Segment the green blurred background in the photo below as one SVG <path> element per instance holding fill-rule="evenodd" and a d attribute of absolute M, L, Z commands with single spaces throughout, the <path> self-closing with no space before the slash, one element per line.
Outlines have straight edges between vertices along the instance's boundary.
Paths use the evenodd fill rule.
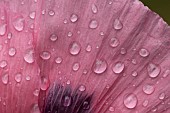
<path fill-rule="evenodd" d="M 141 1 L 153 11 L 157 13 L 170 25 L 170 0 L 139 0 Z"/>

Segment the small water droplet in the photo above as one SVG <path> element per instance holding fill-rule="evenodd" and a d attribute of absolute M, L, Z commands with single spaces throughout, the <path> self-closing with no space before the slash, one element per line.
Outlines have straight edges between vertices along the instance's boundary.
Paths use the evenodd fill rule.
<path fill-rule="evenodd" d="M 44 10 L 42 10 L 41 14 L 42 12 L 42 15 L 44 15 L 46 11 Z"/>
<path fill-rule="evenodd" d="M 11 39 L 12 37 L 12 33 L 8 33 L 7 36 L 8 39 Z"/>
<path fill-rule="evenodd" d="M 112 69 L 114 73 L 118 74 L 122 72 L 123 71 L 125 66 L 123 62 L 117 62 L 113 67 Z"/>
<path fill-rule="evenodd" d="M 149 101 L 148 100 L 144 100 L 143 104 L 141 104 L 145 107 L 148 105 Z"/>
<path fill-rule="evenodd" d="M 151 63 L 150 63 L 147 68 L 149 76 L 152 78 L 154 78 L 158 76 L 161 70 L 160 67 L 155 64 Z"/>
<path fill-rule="evenodd" d="M 119 30 L 123 28 L 123 25 L 119 19 L 115 19 L 113 25 L 114 29 Z"/>
<path fill-rule="evenodd" d="M 55 57 L 55 61 L 58 65 L 59 64 L 61 63 L 63 59 L 61 57 L 57 57 L 56 59 Z"/>
<path fill-rule="evenodd" d="M 133 71 L 132 74 L 132 76 L 136 77 L 138 74 L 136 71 Z"/>
<path fill-rule="evenodd" d="M 40 57 L 44 60 L 46 60 L 50 59 L 51 55 L 50 52 L 46 51 L 44 51 L 40 53 Z"/>
<path fill-rule="evenodd" d="M 55 41 L 58 39 L 57 35 L 53 34 L 50 36 L 50 40 L 54 42 Z"/>
<path fill-rule="evenodd" d="M 48 13 L 50 16 L 54 16 L 55 14 L 56 13 L 52 10 L 51 9 Z"/>
<path fill-rule="evenodd" d="M 31 19 L 35 19 L 36 13 L 35 11 L 34 11 L 30 13 L 29 16 Z"/>
<path fill-rule="evenodd" d="M 70 21 L 74 23 L 75 22 L 78 20 L 78 16 L 76 14 L 72 14 L 70 18 Z"/>
<path fill-rule="evenodd" d="M 136 59 L 132 59 L 132 64 L 135 64 L 133 65 L 137 64 L 137 63 Z"/>
<path fill-rule="evenodd" d="M 112 48 L 113 46 L 113 48 L 118 46 L 119 44 L 119 40 L 116 38 L 114 37 L 110 39 L 109 44 Z"/>
<path fill-rule="evenodd" d="M 0 44 L 0 52 L 3 48 L 3 45 Z"/>
<path fill-rule="evenodd" d="M 91 9 L 94 14 L 96 14 L 98 11 L 98 9 L 96 5 L 94 4 L 92 4 Z"/>
<path fill-rule="evenodd" d="M 104 36 L 104 32 L 101 31 L 100 34 L 102 36 Z"/>
<path fill-rule="evenodd" d="M 140 49 L 139 54 L 139 55 L 143 57 L 147 57 L 149 55 L 149 51 L 146 49 Z"/>
<path fill-rule="evenodd" d="M 2 60 L 1 62 L 0 60 L 0 66 L 1 68 L 5 68 L 7 65 L 8 64 L 6 60 Z"/>
<path fill-rule="evenodd" d="M 105 60 L 101 60 L 97 59 L 93 67 L 93 69 L 94 73 L 99 74 L 101 74 L 106 71 L 107 67 L 107 64 Z"/>
<path fill-rule="evenodd" d="M 126 54 L 126 52 L 125 48 L 121 48 L 120 54 L 121 53 L 122 55 Z"/>
<path fill-rule="evenodd" d="M 71 37 L 73 35 L 72 32 L 68 32 L 68 35 L 66 36 Z"/>
<path fill-rule="evenodd" d="M 170 75 L 170 70 L 166 70 L 163 75 L 164 79 L 165 78 L 169 75 Z"/>
<path fill-rule="evenodd" d="M 71 105 L 71 97 L 69 96 L 65 96 L 63 102 L 63 106 L 67 107 Z"/>
<path fill-rule="evenodd" d="M 82 92 L 86 90 L 86 87 L 83 85 L 82 84 L 79 88 L 79 92 L 80 91 Z"/>
<path fill-rule="evenodd" d="M 1 36 L 5 35 L 6 31 L 6 27 L 7 25 L 6 24 L 2 24 L 1 26 L 0 24 L 0 36 Z"/>
<path fill-rule="evenodd" d="M 41 77 L 41 84 L 40 88 L 43 90 L 47 90 L 47 89 L 49 86 L 49 80 L 45 77 Z"/>
<path fill-rule="evenodd" d="M 88 44 L 86 48 L 86 51 L 89 52 L 92 50 L 92 46 Z"/>
<path fill-rule="evenodd" d="M 2 80 L 3 84 L 7 84 L 9 79 L 9 75 L 7 73 L 2 76 Z"/>
<path fill-rule="evenodd" d="M 147 84 L 143 86 L 143 91 L 144 93 L 149 95 L 153 93 L 155 89 L 152 85 Z"/>
<path fill-rule="evenodd" d="M 76 42 L 72 42 L 74 43 L 71 43 L 70 48 L 69 52 L 70 50 L 70 54 L 75 55 L 79 54 L 80 50 L 81 50 L 81 46 Z"/>
<path fill-rule="evenodd" d="M 30 79 L 32 78 L 28 75 L 27 74 L 25 79 L 28 81 L 32 80 Z"/>
<path fill-rule="evenodd" d="M 157 110 L 157 108 L 155 106 L 152 110 L 152 112 L 156 112 Z"/>
<path fill-rule="evenodd" d="M 20 81 L 21 83 L 22 78 L 22 74 L 21 73 L 17 73 L 15 76 L 15 81 L 19 83 Z"/>
<path fill-rule="evenodd" d="M 86 110 L 90 109 L 90 105 L 88 104 L 91 104 L 87 101 L 84 101 L 83 105 L 83 109 Z"/>
<path fill-rule="evenodd" d="M 11 57 L 15 55 L 16 53 L 16 49 L 14 47 L 10 47 L 12 48 L 9 48 L 8 54 L 10 55 L 8 56 L 12 56 Z"/>
<path fill-rule="evenodd" d="M 66 24 L 68 23 L 67 19 L 64 19 L 63 23 L 64 21 L 64 24 Z"/>
<path fill-rule="evenodd" d="M 24 18 L 20 17 L 16 18 L 13 22 L 13 27 L 18 31 L 22 31 L 24 28 L 24 21 L 25 23 Z"/>
<path fill-rule="evenodd" d="M 84 69 L 83 72 L 84 75 L 88 73 L 87 69 Z"/>
<path fill-rule="evenodd" d="M 96 29 L 98 26 L 98 22 L 95 20 L 91 20 L 89 24 L 89 28 L 94 29 Z"/>
<path fill-rule="evenodd" d="M 34 96 L 39 96 L 40 89 L 39 91 L 39 89 L 35 89 L 33 93 Z"/>
<path fill-rule="evenodd" d="M 80 64 L 78 63 L 74 63 L 72 68 L 74 72 L 75 71 L 78 71 L 79 67 L 80 69 Z"/>
<path fill-rule="evenodd" d="M 25 55 L 24 56 L 24 60 L 28 63 L 33 63 L 34 61 L 34 54 L 33 56 L 34 52 L 33 50 L 27 50 Z"/>
<path fill-rule="evenodd" d="M 38 104 L 33 104 L 31 108 L 31 109 L 30 113 L 40 113 L 40 112 Z"/>
<path fill-rule="evenodd" d="M 127 95 L 124 97 L 124 103 L 125 107 L 130 108 L 128 109 L 132 109 L 136 107 L 138 100 L 135 94 L 131 93 Z"/>
<path fill-rule="evenodd" d="M 71 81 L 70 80 L 67 80 L 66 84 L 69 84 L 67 85 L 71 84 Z"/>
<path fill-rule="evenodd" d="M 109 111 L 113 112 L 114 111 L 115 111 L 114 107 L 109 107 Z"/>
<path fill-rule="evenodd" d="M 159 96 L 159 99 L 162 100 L 165 98 L 165 93 L 161 93 Z"/>

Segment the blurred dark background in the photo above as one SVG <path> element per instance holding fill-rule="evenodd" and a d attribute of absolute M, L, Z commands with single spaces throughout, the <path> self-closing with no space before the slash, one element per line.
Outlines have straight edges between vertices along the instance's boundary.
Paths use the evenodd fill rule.
<path fill-rule="evenodd" d="M 141 1 L 153 11 L 157 13 L 170 25 L 170 0 L 139 0 Z"/>

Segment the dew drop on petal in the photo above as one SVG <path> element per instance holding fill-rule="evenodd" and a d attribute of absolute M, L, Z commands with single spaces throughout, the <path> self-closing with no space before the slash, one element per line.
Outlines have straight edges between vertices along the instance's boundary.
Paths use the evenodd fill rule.
<path fill-rule="evenodd" d="M 123 28 L 123 25 L 119 19 L 115 19 L 113 25 L 114 29 L 119 30 Z"/>
<path fill-rule="evenodd" d="M 70 54 L 75 55 L 79 54 L 79 53 L 81 49 L 80 43 L 79 45 L 77 42 L 73 42 L 72 44 L 71 42 L 70 49 L 69 50 Z"/>
<path fill-rule="evenodd" d="M 51 55 L 51 53 L 47 51 L 44 51 L 40 53 L 40 57 L 44 60 L 46 60 L 50 59 Z"/>
<path fill-rule="evenodd" d="M 30 79 L 32 78 L 28 75 L 27 74 L 25 79 L 28 81 L 32 80 Z"/>
<path fill-rule="evenodd" d="M 148 105 L 149 101 L 148 100 L 144 100 L 143 104 L 141 104 L 145 107 Z"/>
<path fill-rule="evenodd" d="M 92 4 L 91 9 L 94 14 L 96 14 L 98 11 L 98 9 L 96 5 L 94 4 Z"/>
<path fill-rule="evenodd" d="M 37 89 L 36 88 L 33 92 L 34 97 L 35 96 L 39 96 L 39 90 Z"/>
<path fill-rule="evenodd" d="M 139 54 L 139 55 L 143 57 L 147 57 L 149 55 L 149 51 L 146 49 L 140 49 Z"/>
<path fill-rule="evenodd" d="M 147 69 L 148 73 L 151 78 L 154 78 L 158 76 L 161 70 L 160 67 L 152 63 L 150 63 L 147 67 Z"/>
<path fill-rule="evenodd" d="M 65 96 L 63 102 L 63 106 L 67 107 L 71 105 L 71 97 L 69 96 Z"/>
<path fill-rule="evenodd" d="M 0 52 L 3 48 L 3 45 L 0 44 Z"/>
<path fill-rule="evenodd" d="M 107 64 L 105 60 L 101 60 L 97 59 L 93 67 L 93 69 L 94 73 L 99 74 L 101 74 L 106 71 L 107 67 Z"/>
<path fill-rule="evenodd" d="M 133 71 L 132 74 L 132 76 L 136 77 L 138 74 L 136 71 Z"/>
<path fill-rule="evenodd" d="M 49 80 L 45 77 L 41 77 L 41 84 L 40 88 L 43 90 L 47 90 L 47 89 L 49 86 Z"/>
<path fill-rule="evenodd" d="M 125 66 L 123 62 L 117 62 L 113 67 L 112 69 L 114 73 L 118 74 L 122 72 L 123 71 Z"/>
<path fill-rule="evenodd" d="M 30 113 L 41 113 L 39 109 L 39 108 L 38 104 L 33 104 L 31 108 L 31 109 Z"/>
<path fill-rule="evenodd" d="M 68 35 L 66 36 L 71 37 L 73 35 L 72 32 L 68 32 Z"/>
<path fill-rule="evenodd" d="M 33 50 L 29 50 L 25 52 L 27 53 L 25 54 L 24 55 L 24 59 L 27 63 L 31 63 L 30 64 L 34 62 L 34 54 L 33 56 L 34 52 Z"/>
<path fill-rule="evenodd" d="M 91 20 L 89 24 L 89 28 L 94 29 L 96 29 L 98 27 L 98 23 L 97 20 Z"/>
<path fill-rule="evenodd" d="M 16 49 L 14 47 L 10 47 L 12 48 L 9 48 L 8 54 L 10 55 L 8 56 L 12 56 L 11 57 L 15 55 L 16 53 Z"/>
<path fill-rule="evenodd" d="M 74 63 L 72 68 L 74 72 L 75 71 L 78 71 L 79 67 L 80 69 L 80 64 L 78 63 Z"/>
<path fill-rule="evenodd" d="M 121 53 L 122 55 L 126 54 L 126 52 L 125 48 L 121 48 L 120 54 Z"/>
<path fill-rule="evenodd" d="M 53 34 L 50 36 L 50 40 L 54 42 L 55 41 L 58 39 L 57 35 Z"/>
<path fill-rule="evenodd" d="M 166 78 L 169 74 L 170 76 L 170 70 L 169 69 L 167 70 L 163 73 L 163 77 Z"/>
<path fill-rule="evenodd" d="M 132 109 L 136 107 L 138 100 L 135 94 L 131 93 L 129 94 L 124 97 L 124 102 L 123 100 L 125 107 L 126 107 L 130 109 Z"/>
<path fill-rule="evenodd" d="M 86 90 L 86 87 L 84 85 L 80 85 L 79 90 L 80 91 L 82 92 Z"/>
<path fill-rule="evenodd" d="M 114 111 L 115 111 L 114 107 L 109 107 L 109 111 L 113 112 Z"/>
<path fill-rule="evenodd" d="M 8 33 L 7 36 L 8 39 L 11 39 L 12 37 L 12 33 Z"/>
<path fill-rule="evenodd" d="M 61 57 L 57 57 L 56 59 L 55 57 L 55 62 L 58 64 L 62 63 L 62 59 L 63 60 Z"/>
<path fill-rule="evenodd" d="M 35 19 L 36 13 L 35 11 L 34 11 L 30 13 L 29 16 L 31 19 Z"/>
<path fill-rule="evenodd" d="M 5 35 L 6 31 L 6 27 L 7 25 L 6 24 L 2 24 L 1 26 L 0 24 L 0 36 L 1 36 Z"/>
<path fill-rule="evenodd" d="M 113 46 L 113 48 L 118 46 L 119 44 L 119 40 L 118 39 L 113 37 L 113 38 L 110 39 L 109 44 L 112 48 Z"/>
<path fill-rule="evenodd" d="M 159 96 L 159 99 L 162 100 L 165 98 L 165 93 L 161 93 Z"/>
<path fill-rule="evenodd" d="M 70 18 L 70 21 L 74 23 L 75 22 L 78 20 L 78 16 L 76 14 L 72 14 Z"/>
<path fill-rule="evenodd" d="M 86 51 L 89 52 L 92 50 L 92 46 L 88 44 L 86 48 Z"/>
<path fill-rule="evenodd" d="M 48 13 L 50 16 L 54 16 L 55 14 L 56 13 L 52 10 L 51 9 Z"/>
<path fill-rule="evenodd" d="M 1 79 L 2 79 L 2 83 L 5 84 L 7 84 L 9 79 L 9 75 L 7 73 L 3 75 Z"/>
<path fill-rule="evenodd" d="M 144 93 L 149 95 L 153 93 L 155 89 L 154 86 L 147 84 L 143 86 L 143 91 Z"/>
<path fill-rule="evenodd" d="M 2 60 L 1 62 L 0 60 L 0 66 L 1 68 L 5 68 L 8 64 L 6 60 Z"/>
<path fill-rule="evenodd" d="M 21 83 L 22 78 L 22 74 L 21 73 L 17 73 L 15 76 L 15 81 L 19 83 L 20 81 Z"/>
<path fill-rule="evenodd" d="M 24 20 L 24 18 L 20 17 L 16 18 L 13 22 L 13 27 L 16 29 L 14 30 L 21 31 L 24 29 L 24 23 L 25 25 Z"/>

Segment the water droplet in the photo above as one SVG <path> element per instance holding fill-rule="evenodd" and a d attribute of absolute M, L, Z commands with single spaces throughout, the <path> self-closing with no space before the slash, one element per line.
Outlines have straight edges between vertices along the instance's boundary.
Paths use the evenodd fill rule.
<path fill-rule="evenodd" d="M 114 73 L 118 74 L 122 72 L 123 71 L 125 66 L 123 62 L 117 62 L 113 67 L 112 69 Z"/>
<path fill-rule="evenodd" d="M 0 52 L 3 48 L 3 45 L 0 44 Z"/>
<path fill-rule="evenodd" d="M 110 39 L 109 44 L 112 48 L 113 46 L 113 48 L 118 46 L 119 44 L 119 40 L 118 39 L 113 37 L 113 38 Z"/>
<path fill-rule="evenodd" d="M 24 60 L 28 63 L 33 63 L 34 61 L 34 54 L 33 56 L 34 52 L 33 50 L 27 50 L 25 55 L 24 56 Z"/>
<path fill-rule="evenodd" d="M 65 96 L 63 102 L 63 106 L 67 107 L 71 105 L 71 97 L 69 96 Z"/>
<path fill-rule="evenodd" d="M 119 52 L 123 55 L 127 53 L 126 52 L 125 48 L 121 48 L 121 52 Z"/>
<path fill-rule="evenodd" d="M 131 93 L 127 95 L 124 97 L 124 103 L 125 107 L 130 108 L 128 109 L 132 109 L 136 107 L 138 100 L 135 94 Z"/>
<path fill-rule="evenodd" d="M 170 76 L 170 70 L 166 70 L 163 75 L 164 78 L 168 76 L 169 74 Z"/>
<path fill-rule="evenodd" d="M 92 4 L 91 9 L 94 14 L 96 14 L 98 11 L 98 9 L 96 5 L 94 4 Z"/>
<path fill-rule="evenodd" d="M 41 84 L 40 88 L 43 90 L 47 90 L 47 89 L 49 86 L 49 80 L 45 77 L 41 77 Z"/>
<path fill-rule="evenodd" d="M 86 90 L 86 87 L 83 85 L 82 84 L 79 88 L 79 92 L 80 91 L 82 92 Z"/>
<path fill-rule="evenodd" d="M 1 62 L 0 60 L 0 66 L 1 68 L 5 68 L 7 65 L 8 64 L 6 60 L 2 60 Z"/>
<path fill-rule="evenodd" d="M 139 55 L 143 57 L 147 57 L 149 55 L 149 51 L 146 49 L 140 49 L 139 54 Z"/>
<path fill-rule="evenodd" d="M 71 37 L 73 35 L 72 32 L 68 32 L 68 35 L 66 36 Z"/>
<path fill-rule="evenodd" d="M 152 112 L 156 112 L 157 110 L 157 108 L 155 106 L 152 110 Z"/>
<path fill-rule="evenodd" d="M 84 69 L 83 72 L 84 75 L 88 73 L 87 69 Z"/>
<path fill-rule="evenodd" d="M 1 26 L 0 24 L 0 36 L 1 36 L 5 35 L 6 31 L 6 27 L 7 25 L 6 24 L 2 24 Z"/>
<path fill-rule="evenodd" d="M 80 69 L 80 64 L 78 63 L 74 63 L 72 68 L 74 72 L 75 71 L 78 71 L 79 67 Z"/>
<path fill-rule="evenodd" d="M 27 74 L 25 79 L 28 81 L 32 80 L 30 79 L 32 78 L 28 75 Z"/>
<path fill-rule="evenodd" d="M 81 46 L 76 42 L 72 42 L 74 43 L 71 43 L 70 48 L 69 52 L 70 50 L 70 54 L 75 55 L 79 54 L 80 50 L 81 50 Z"/>
<path fill-rule="evenodd" d="M 115 111 L 114 107 L 109 107 L 109 111 L 113 112 L 114 111 Z"/>
<path fill-rule="evenodd" d="M 159 99 L 162 100 L 165 98 L 165 93 L 161 93 L 159 96 Z"/>
<path fill-rule="evenodd" d="M 99 74 L 100 74 L 106 71 L 107 67 L 107 64 L 105 60 L 101 60 L 97 59 L 94 65 L 93 69 L 94 73 Z"/>
<path fill-rule="evenodd" d="M 70 21 L 74 23 L 75 22 L 78 20 L 78 16 L 76 14 L 72 14 L 70 18 Z"/>
<path fill-rule="evenodd" d="M 14 47 L 10 47 L 12 48 L 9 48 L 8 54 L 10 55 L 8 56 L 12 56 L 11 57 L 15 55 L 16 53 L 16 49 Z"/>
<path fill-rule="evenodd" d="M 89 24 L 89 28 L 94 29 L 96 29 L 98 26 L 98 22 L 95 20 L 91 20 Z"/>
<path fill-rule="evenodd" d="M 101 31 L 100 34 L 102 36 L 104 36 L 104 32 Z"/>
<path fill-rule="evenodd" d="M 7 73 L 2 76 L 2 80 L 3 84 L 7 84 L 9 79 L 9 75 Z"/>
<path fill-rule="evenodd" d="M 22 74 L 21 73 L 17 73 L 15 76 L 15 81 L 19 83 L 20 81 L 21 83 L 22 78 Z"/>
<path fill-rule="evenodd" d="M 67 19 L 64 19 L 64 24 L 67 24 L 68 23 Z"/>
<path fill-rule="evenodd" d="M 40 53 L 40 57 L 44 60 L 46 60 L 50 59 L 51 55 L 50 52 L 46 51 L 44 51 Z"/>
<path fill-rule="evenodd" d="M 134 65 L 138 63 L 137 62 L 136 59 L 132 59 L 132 62 Z"/>
<path fill-rule="evenodd" d="M 13 22 L 13 27 L 18 31 L 22 31 L 24 28 L 24 18 L 20 17 L 16 18 Z"/>
<path fill-rule="evenodd" d="M 55 61 L 58 65 L 59 64 L 61 63 L 63 59 L 61 57 L 57 57 L 56 59 L 55 57 Z"/>
<path fill-rule="evenodd" d="M 36 89 L 35 89 L 33 93 L 34 96 L 39 96 L 39 94 L 40 90 Z"/>
<path fill-rule="evenodd" d="M 31 109 L 30 113 L 40 113 L 40 112 L 38 104 L 33 104 L 31 108 Z"/>
<path fill-rule="evenodd" d="M 12 33 L 8 33 L 7 36 L 8 39 L 11 39 L 12 37 Z"/>
<path fill-rule="evenodd" d="M 89 52 L 92 50 L 92 46 L 88 44 L 86 48 L 86 51 Z"/>
<path fill-rule="evenodd" d="M 161 70 L 160 67 L 152 63 L 150 63 L 147 68 L 149 76 L 152 78 L 154 78 L 158 76 Z"/>
<path fill-rule="evenodd" d="M 36 13 L 35 11 L 34 11 L 30 13 L 29 16 L 31 19 L 35 19 Z"/>
<path fill-rule="evenodd" d="M 113 24 L 114 29 L 119 30 L 123 28 L 123 25 L 119 19 L 115 19 L 114 23 Z"/>
<path fill-rule="evenodd" d="M 55 41 L 58 39 L 57 35 L 53 34 L 50 36 L 50 40 L 54 42 Z"/>
<path fill-rule="evenodd" d="M 145 107 L 148 105 L 149 101 L 148 100 L 144 100 L 143 104 L 141 104 Z"/>
<path fill-rule="evenodd" d="M 143 91 L 144 93 L 149 95 L 153 93 L 155 89 L 154 88 L 152 85 L 147 84 L 143 86 Z"/>
<path fill-rule="evenodd" d="M 69 84 L 67 85 L 71 84 L 71 81 L 70 80 L 67 80 L 66 84 Z"/>
<path fill-rule="evenodd" d="M 42 13 L 43 16 L 46 12 L 45 10 L 42 10 L 41 14 Z"/>
<path fill-rule="evenodd" d="M 52 10 L 51 9 L 48 13 L 50 16 L 54 16 L 55 14 L 56 13 Z"/>
<path fill-rule="evenodd" d="M 132 76 L 136 77 L 138 74 L 136 71 L 133 71 L 132 74 Z"/>

